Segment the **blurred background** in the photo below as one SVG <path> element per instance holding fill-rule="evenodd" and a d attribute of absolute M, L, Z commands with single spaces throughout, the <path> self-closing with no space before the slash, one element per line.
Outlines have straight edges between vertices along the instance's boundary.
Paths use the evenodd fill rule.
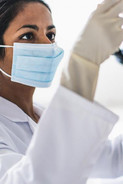
<path fill-rule="evenodd" d="M 46 107 L 49 103 L 58 86 L 62 68 L 63 64 L 67 63 L 72 48 L 77 38 L 87 21 L 91 13 L 97 6 L 97 4 L 101 2 L 100 0 L 78 0 L 74 1 L 58 0 L 47 0 L 46 2 L 49 4 L 52 10 L 53 18 L 55 26 L 56 24 L 57 31 L 57 35 L 56 40 L 59 46 L 61 46 L 65 51 L 65 55 L 63 60 L 59 67 L 55 76 L 55 78 L 51 87 L 46 89 L 36 89 L 36 91 L 34 95 L 34 102 L 39 103 Z M 95 99 L 97 101 L 111 110 L 115 113 L 119 115 L 119 120 L 117 124 L 114 128 L 109 137 L 109 139 L 112 139 L 122 133 L 123 133 L 123 77 L 123 65 L 117 62 L 115 57 L 111 56 L 106 62 L 101 65 L 99 78 L 97 88 Z M 100 180 L 92 180 L 88 181 L 88 184 L 100 184 L 104 183 L 108 184 L 108 182 L 107 181 L 103 181 L 99 179 Z"/>

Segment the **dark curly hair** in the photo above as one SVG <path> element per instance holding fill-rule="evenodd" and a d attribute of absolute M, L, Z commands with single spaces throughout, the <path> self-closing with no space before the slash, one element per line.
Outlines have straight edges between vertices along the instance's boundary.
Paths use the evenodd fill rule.
<path fill-rule="evenodd" d="M 38 2 L 42 4 L 48 8 L 51 13 L 51 10 L 48 4 L 46 3 L 42 0 L 0 0 L 0 45 L 4 45 L 4 41 L 3 38 L 4 33 L 8 27 L 10 23 L 15 17 L 19 12 L 20 11 L 22 10 L 25 4 L 32 2 Z M 0 58 L 4 58 L 5 54 L 5 50 L 4 48 L 0 48 Z"/>

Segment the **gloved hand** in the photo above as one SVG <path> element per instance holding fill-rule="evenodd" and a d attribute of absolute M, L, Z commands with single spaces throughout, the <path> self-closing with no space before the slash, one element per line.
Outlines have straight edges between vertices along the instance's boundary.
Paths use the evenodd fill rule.
<path fill-rule="evenodd" d="M 82 33 L 74 47 L 68 64 L 66 69 L 64 69 L 62 74 L 61 81 L 61 85 L 71 90 L 88 99 L 89 100 L 93 101 L 97 82 L 99 69 L 100 64 L 112 54 L 116 51 L 118 50 L 119 46 L 123 40 L 123 31 L 121 27 L 123 23 L 123 19 L 119 17 L 119 13 L 123 12 L 123 0 L 105 0 L 102 4 L 98 5 L 97 9 L 92 14 Z"/>
<path fill-rule="evenodd" d="M 98 6 L 97 10 L 93 12 L 81 35 L 79 39 L 75 45 L 73 52 L 83 57 L 88 60 L 98 64 L 102 63 L 105 60 L 112 54 L 116 52 L 118 50 L 119 46 L 123 40 L 123 29 L 122 31 L 121 27 L 123 24 L 123 18 L 119 17 L 119 15 L 123 10 L 123 0 L 105 0 L 102 4 L 98 5 Z"/>

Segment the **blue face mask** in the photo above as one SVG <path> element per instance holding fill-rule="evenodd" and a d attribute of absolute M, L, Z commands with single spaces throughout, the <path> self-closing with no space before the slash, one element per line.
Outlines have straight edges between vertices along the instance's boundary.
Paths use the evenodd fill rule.
<path fill-rule="evenodd" d="M 57 43 L 49 44 L 37 44 L 19 43 L 14 43 L 14 46 L 8 46 L 0 45 L 0 47 L 13 47 L 13 56 L 12 71 L 11 76 L 1 69 L 0 70 L 3 73 L 9 77 L 11 77 L 11 81 L 16 82 L 30 86 L 35 87 L 42 87 L 42 88 L 50 86 L 55 74 L 57 68 L 60 62 L 63 57 L 64 53 L 63 49 L 59 48 L 56 44 Z"/>

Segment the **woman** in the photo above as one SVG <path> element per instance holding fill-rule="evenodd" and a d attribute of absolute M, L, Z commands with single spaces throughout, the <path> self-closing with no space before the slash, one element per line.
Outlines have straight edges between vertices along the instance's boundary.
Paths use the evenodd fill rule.
<path fill-rule="evenodd" d="M 40 1 L 36 1 L 35 5 L 34 3 L 35 1 L 17 1 L 18 2 L 10 1 L 3 2 L 5 1 L 1 2 L 1 13 L 2 16 L 1 21 L 1 25 L 3 24 L 0 35 L 1 35 L 1 45 L 13 45 L 14 42 L 25 43 L 33 43 L 50 44 L 55 42 L 55 38 L 56 30 L 52 20 L 50 10 L 48 6 L 43 3 L 46 6 L 42 6 L 42 9 L 36 5 L 40 3 Z M 12 83 L 9 78 L 4 75 L 3 76 L 1 72 L 0 82 L 1 86 L 1 90 L 0 95 L 6 99 L 10 101 L 11 101 L 17 105 L 27 114 L 35 121 L 38 122 L 39 118 L 39 116 L 33 111 L 32 98 L 34 92 L 34 88 L 33 87 L 29 87 L 25 85 L 21 85 L 17 83 Z M 13 49 L 11 48 L 6 48 L 4 51 L 4 48 L 1 48 L 1 69 L 6 72 L 6 73 L 11 75 L 12 61 L 13 53 Z M 26 2 L 31 2 L 27 9 L 27 13 L 23 14 L 22 13 L 24 6 L 25 8 Z M 38 12 L 39 13 L 35 12 L 35 7 Z M 39 16 L 42 12 L 43 16 Z M 10 22 L 12 24 L 9 26 Z M 3 3 L 4 6 L 2 6 Z"/>
<path fill-rule="evenodd" d="M 106 139 L 117 119 L 117 116 L 95 103 L 90 102 L 83 98 L 78 88 L 71 89 L 71 85 L 75 87 L 78 85 L 74 79 L 75 75 L 80 76 L 82 67 L 77 73 L 73 68 L 74 77 L 70 75 L 70 80 L 62 78 L 62 84 L 57 91 L 49 107 L 44 111 L 38 107 L 33 107 L 32 97 L 36 86 L 44 87 L 49 86 L 53 78 L 57 66 L 63 55 L 63 50 L 56 46 L 55 41 L 55 27 L 52 20 L 51 11 L 48 5 L 44 2 L 40 0 L 0 0 L 0 34 L 1 38 L 0 65 L 1 70 L 0 75 L 0 162 L 0 184 L 13 184 L 11 183 L 28 184 L 50 183 L 57 184 L 75 184 L 85 183 L 90 174 L 92 168 L 100 154 Z M 98 15 L 102 9 L 107 11 L 113 7 L 113 11 L 117 11 L 116 16 L 119 13 L 117 5 L 111 1 L 107 0 L 97 9 Z M 114 52 L 122 40 L 123 33 L 115 28 L 114 33 L 120 35 L 112 44 L 112 51 L 108 52 L 108 56 Z M 82 57 L 76 54 L 70 58 L 70 66 L 75 60 L 75 67 Z M 98 16 L 96 16 L 89 21 L 94 23 Z M 82 46 L 79 42 L 77 52 Z M 121 1 L 117 2 L 118 6 L 121 7 Z M 104 30 L 110 32 L 109 27 Z M 106 18 L 110 17 L 107 12 Z M 107 58 L 107 52 L 105 52 Z M 85 39 L 87 39 L 85 34 Z"/>

